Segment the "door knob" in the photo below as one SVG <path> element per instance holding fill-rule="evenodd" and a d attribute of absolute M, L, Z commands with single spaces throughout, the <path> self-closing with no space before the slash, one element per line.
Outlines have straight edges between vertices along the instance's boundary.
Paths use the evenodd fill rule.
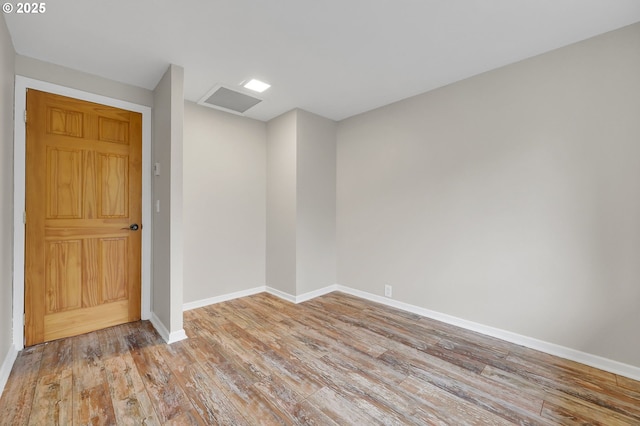
<path fill-rule="evenodd" d="M 139 229 L 139 225 L 137 224 L 133 224 L 129 226 L 129 229 L 133 231 L 137 231 Z"/>

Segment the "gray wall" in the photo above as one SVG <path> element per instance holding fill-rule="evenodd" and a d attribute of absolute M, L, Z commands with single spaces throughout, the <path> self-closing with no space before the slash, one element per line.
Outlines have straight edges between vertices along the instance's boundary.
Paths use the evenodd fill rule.
<path fill-rule="evenodd" d="M 3 363 L 12 345 L 12 293 L 13 233 L 13 173 L 14 81 L 14 60 L 15 52 L 3 17 L 0 17 L 0 191 L 2 195 L 2 202 L 0 206 L 0 366 Z M 0 382 L 0 391 L 3 384 Z"/>
<path fill-rule="evenodd" d="M 184 111 L 183 85 L 184 73 L 181 67 L 170 65 L 154 91 L 153 130 L 153 163 L 160 163 L 160 176 L 154 176 L 152 184 L 152 199 L 155 207 L 156 200 L 160 201 L 160 212 L 154 211 L 153 224 L 152 259 L 152 310 L 170 333 L 178 333 L 182 331 L 183 272 L 183 218 L 182 213 L 183 191 L 183 133 Z"/>
<path fill-rule="evenodd" d="M 337 202 L 339 284 L 382 295 L 384 283 L 393 285 L 394 299 L 640 367 L 640 340 L 636 338 L 640 324 L 640 37 L 640 24 L 637 24 L 345 120 L 338 128 L 338 179 Z"/>
<path fill-rule="evenodd" d="M 297 134 L 296 130 L 297 110 L 293 110 L 267 122 L 267 188 L 266 211 L 266 285 L 292 295 L 296 294 L 296 180 Z"/>
<path fill-rule="evenodd" d="M 336 272 L 336 228 L 335 217 L 336 161 L 336 122 L 299 109 L 295 109 L 267 122 L 267 223 L 266 282 L 268 286 L 284 292 L 293 297 L 335 284 Z"/>
<path fill-rule="evenodd" d="M 336 134 L 337 126 L 336 122 L 302 110 L 297 110 L 297 186 L 296 190 L 297 204 L 296 236 L 297 258 L 296 279 L 297 283 L 296 294 L 298 295 L 336 284 Z"/>
<path fill-rule="evenodd" d="M 185 102 L 184 143 L 184 282 L 184 302 L 191 302 L 265 285 L 266 203 L 266 123 L 200 106 L 194 103 Z"/>
<path fill-rule="evenodd" d="M 153 92 L 146 89 L 114 81 L 98 76 L 24 56 L 15 55 L 15 74 L 43 81 L 112 98 L 147 106 L 153 106 Z"/>

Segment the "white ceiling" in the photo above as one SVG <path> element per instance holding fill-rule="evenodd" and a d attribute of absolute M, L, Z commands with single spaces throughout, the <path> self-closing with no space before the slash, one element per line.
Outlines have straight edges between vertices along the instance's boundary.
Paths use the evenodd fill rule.
<path fill-rule="evenodd" d="M 60 0 L 46 2 L 46 13 L 39 15 L 4 14 L 17 53 L 152 90 L 170 62 L 185 67 L 185 98 L 195 102 L 217 83 L 234 86 L 249 78 L 258 78 L 273 85 L 263 96 L 264 101 L 244 114 L 255 119 L 267 120 L 296 107 L 333 119 L 338 120 L 596 35 L 640 21 L 640 0 L 185 0 Z"/>

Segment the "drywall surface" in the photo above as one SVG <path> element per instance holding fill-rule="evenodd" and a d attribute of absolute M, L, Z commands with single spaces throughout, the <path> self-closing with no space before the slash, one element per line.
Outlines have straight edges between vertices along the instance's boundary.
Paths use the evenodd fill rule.
<path fill-rule="evenodd" d="M 266 123 L 200 106 L 194 103 L 185 102 L 184 145 L 184 302 L 192 302 L 265 285 L 266 211 Z"/>
<path fill-rule="evenodd" d="M 266 285 L 291 295 L 296 295 L 296 192 L 297 180 L 296 169 L 297 147 L 297 111 L 293 110 L 267 122 L 267 187 L 266 210 Z"/>
<path fill-rule="evenodd" d="M 345 120 L 338 126 L 337 185 L 338 284 L 382 295 L 385 283 L 393 286 L 394 299 L 640 367 L 640 341 L 637 337 L 640 324 L 640 77 L 640 23 Z"/>
<path fill-rule="evenodd" d="M 0 189 L 2 196 L 2 202 L 0 206 L 0 366 L 3 363 L 12 346 L 12 301 L 13 229 L 13 165 L 14 91 L 14 62 L 15 52 L 4 19 L 0 16 Z M 2 387 L 4 383 L 0 383 L 0 392 Z"/>
<path fill-rule="evenodd" d="M 302 110 L 297 110 L 297 178 L 296 197 L 297 203 L 296 236 L 296 294 L 300 295 L 332 285 L 336 283 L 336 212 L 335 208 L 336 190 L 336 122 Z"/>
<path fill-rule="evenodd" d="M 153 92 L 146 89 L 118 82 L 94 75 L 36 59 L 20 55 L 15 55 L 15 74 L 59 85 L 137 104 L 148 106 L 153 106 Z"/>
<path fill-rule="evenodd" d="M 170 65 L 154 92 L 153 129 L 153 162 L 160 164 L 160 175 L 154 177 L 152 183 L 153 203 L 160 202 L 160 212 L 154 211 L 153 217 L 152 266 L 152 311 L 163 324 L 169 333 L 179 332 L 182 328 L 183 272 L 183 227 L 182 206 L 183 196 L 182 157 L 184 109 L 183 90 L 183 69 L 174 65 Z"/>

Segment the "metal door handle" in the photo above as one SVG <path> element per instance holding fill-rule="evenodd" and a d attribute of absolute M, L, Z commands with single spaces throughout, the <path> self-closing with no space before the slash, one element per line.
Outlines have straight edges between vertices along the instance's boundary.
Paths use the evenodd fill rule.
<path fill-rule="evenodd" d="M 127 228 L 120 228 L 124 230 L 128 229 L 132 231 L 137 231 L 139 229 L 139 225 L 137 224 L 133 224 L 131 225 Z"/>

